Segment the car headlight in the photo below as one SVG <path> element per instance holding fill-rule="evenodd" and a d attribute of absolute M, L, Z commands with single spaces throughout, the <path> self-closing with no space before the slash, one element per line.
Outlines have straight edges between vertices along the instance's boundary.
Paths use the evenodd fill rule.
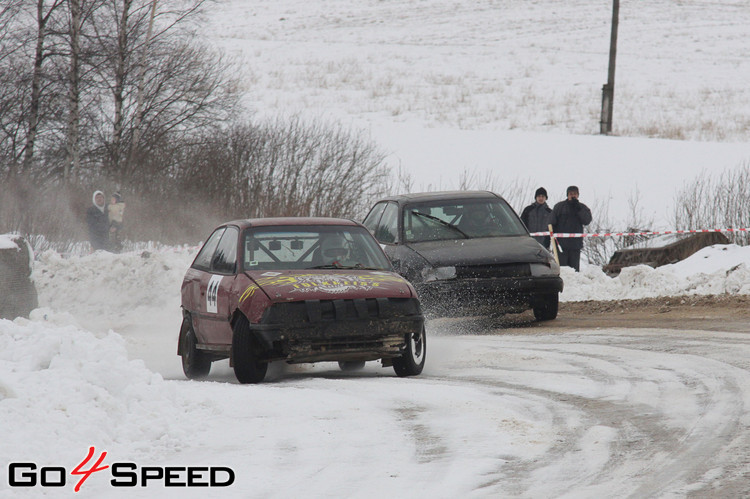
<path fill-rule="evenodd" d="M 544 263 L 534 263 L 530 264 L 530 268 L 532 277 L 540 277 L 559 276 L 560 272 L 560 267 L 552 257 L 550 262 Z"/>
<path fill-rule="evenodd" d="M 422 275 L 424 282 L 429 282 L 439 280 L 445 280 L 455 278 L 456 274 L 456 268 L 452 266 L 448 267 L 430 267 L 422 269 Z"/>

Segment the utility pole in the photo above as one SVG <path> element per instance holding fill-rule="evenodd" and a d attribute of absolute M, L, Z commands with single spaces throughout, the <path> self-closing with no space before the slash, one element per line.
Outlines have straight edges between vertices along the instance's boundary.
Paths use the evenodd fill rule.
<path fill-rule="evenodd" d="M 619 0 L 613 0 L 612 22 L 611 33 L 609 59 L 608 78 L 607 82 L 602 89 L 602 105 L 600 125 L 600 134 L 609 134 L 612 130 L 612 122 L 615 78 L 615 69 L 619 8 Z"/>

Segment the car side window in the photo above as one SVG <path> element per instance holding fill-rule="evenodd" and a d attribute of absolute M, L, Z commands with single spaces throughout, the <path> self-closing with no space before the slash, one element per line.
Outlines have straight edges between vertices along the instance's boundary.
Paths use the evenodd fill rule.
<path fill-rule="evenodd" d="M 222 236 L 226 228 L 222 227 L 213 232 L 204 245 L 196 257 L 191 267 L 202 270 L 210 271 L 212 258 Z"/>
<path fill-rule="evenodd" d="M 384 243 L 393 243 L 397 242 L 398 226 L 398 204 L 394 203 L 388 203 L 384 211 L 381 219 L 375 231 L 375 236 L 378 241 Z"/>
<path fill-rule="evenodd" d="M 374 206 L 364 220 L 363 224 L 370 232 L 374 234 L 376 230 L 382 214 L 387 204 L 386 202 L 380 202 Z"/>
<path fill-rule="evenodd" d="M 228 227 L 221 238 L 213 257 L 212 262 L 211 271 L 216 273 L 231 274 L 235 273 L 236 269 L 238 240 L 239 234 L 238 228 L 233 227 Z"/>

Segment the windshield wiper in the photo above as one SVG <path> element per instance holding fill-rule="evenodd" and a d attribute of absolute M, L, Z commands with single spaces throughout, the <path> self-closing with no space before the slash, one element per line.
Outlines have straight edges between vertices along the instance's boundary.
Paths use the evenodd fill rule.
<path fill-rule="evenodd" d="M 320 265 L 307 268 L 310 269 L 345 269 L 368 270 L 383 270 L 385 269 L 371 267 L 367 267 L 360 263 L 353 265 L 330 264 Z"/>
<path fill-rule="evenodd" d="M 424 217 L 431 220 L 438 222 L 442 225 L 454 230 L 461 234 L 464 238 L 469 239 L 470 237 L 455 225 L 439 218 L 431 215 L 419 212 L 414 211 L 413 214 L 417 216 Z"/>

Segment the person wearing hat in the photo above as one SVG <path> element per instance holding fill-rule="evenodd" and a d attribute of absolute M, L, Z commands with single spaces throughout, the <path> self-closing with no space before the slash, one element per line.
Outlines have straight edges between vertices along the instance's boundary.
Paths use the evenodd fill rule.
<path fill-rule="evenodd" d="M 122 243 L 120 237 L 120 232 L 122 228 L 125 205 L 119 192 L 115 192 L 111 197 L 110 204 L 108 208 L 110 249 L 115 252 L 121 251 L 122 247 Z"/>
<path fill-rule="evenodd" d="M 567 199 L 556 204 L 552 211 L 549 222 L 553 227 L 554 233 L 583 233 L 583 226 L 588 225 L 592 220 L 591 210 L 584 204 L 579 201 L 579 188 L 573 185 L 566 188 Z M 565 265 L 574 268 L 576 272 L 580 270 L 580 255 L 583 244 L 583 238 L 576 237 L 572 238 L 560 238 L 556 240 L 560 249 L 559 256 L 559 262 L 561 266 Z"/>
<path fill-rule="evenodd" d="M 108 230 L 109 224 L 104 195 L 102 191 L 97 190 L 93 193 L 92 200 L 92 204 L 88 209 L 86 213 L 86 218 L 90 243 L 93 250 L 107 250 L 109 245 L 109 232 Z"/>
<path fill-rule="evenodd" d="M 548 198 L 546 189 L 540 186 L 535 193 L 535 202 L 526 207 L 522 212 L 521 219 L 524 223 L 530 232 L 548 232 L 548 227 L 550 214 L 552 210 L 547 203 Z M 534 236 L 535 239 L 547 249 L 550 248 L 550 236 Z"/>

